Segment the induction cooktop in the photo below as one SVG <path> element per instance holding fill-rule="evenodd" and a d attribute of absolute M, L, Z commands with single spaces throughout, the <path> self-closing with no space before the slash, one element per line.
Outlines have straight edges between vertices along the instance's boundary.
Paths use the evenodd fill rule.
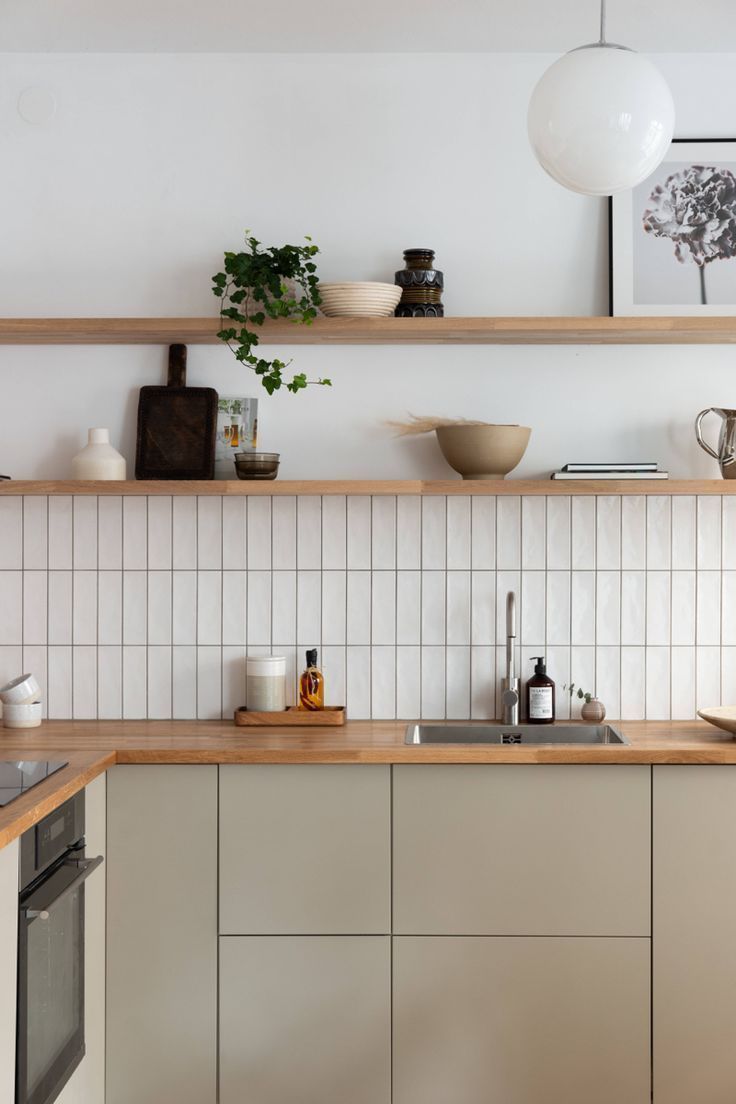
<path fill-rule="evenodd" d="M 67 761 L 37 760 L 25 761 L 0 761 L 0 807 L 6 805 L 56 772 L 68 765 Z"/>

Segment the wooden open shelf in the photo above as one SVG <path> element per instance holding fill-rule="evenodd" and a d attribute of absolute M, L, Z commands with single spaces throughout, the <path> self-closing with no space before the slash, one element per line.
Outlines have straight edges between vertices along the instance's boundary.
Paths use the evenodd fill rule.
<path fill-rule="evenodd" d="M 288 481 L 129 481 L 113 482 L 55 481 L 25 481 L 13 480 L 0 482 L 0 495 L 123 495 L 154 496 L 177 495 L 230 497 L 248 495 L 272 496 L 321 495 L 570 495 L 719 495 L 736 494 L 736 480 L 641 480 L 605 480 L 585 481 L 524 480 L 511 478 L 506 480 L 472 481 L 455 480 L 435 481 L 406 480 L 401 481 L 348 480 L 338 481 L 316 480 Z"/>
<path fill-rule="evenodd" d="M 728 317 L 627 318 L 591 317 L 451 317 L 432 319 L 377 318 L 317 319 L 310 327 L 289 322 L 269 322 L 258 330 L 262 343 L 283 345 L 344 344 L 507 344 L 512 345 L 535 344 L 736 344 L 736 316 Z M 0 319 L 0 344 L 12 345 L 143 344 L 216 344 L 219 319 L 211 318 L 70 318 Z"/>

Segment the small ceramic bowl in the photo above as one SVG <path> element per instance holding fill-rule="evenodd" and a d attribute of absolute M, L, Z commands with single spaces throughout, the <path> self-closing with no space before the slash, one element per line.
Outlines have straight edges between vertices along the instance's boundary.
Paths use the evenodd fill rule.
<path fill-rule="evenodd" d="M 39 700 L 31 703 L 13 704 L 3 704 L 3 712 L 2 721 L 5 728 L 31 728 L 40 726 L 42 721 L 42 704 Z"/>
<path fill-rule="evenodd" d="M 15 704 L 34 703 L 40 696 L 40 686 L 33 674 L 25 674 L 13 680 L 0 688 L 0 700 L 4 705 Z"/>
<path fill-rule="evenodd" d="M 280 454 L 255 451 L 235 453 L 235 465 L 238 478 L 244 480 L 272 480 L 277 477 L 280 459 Z"/>

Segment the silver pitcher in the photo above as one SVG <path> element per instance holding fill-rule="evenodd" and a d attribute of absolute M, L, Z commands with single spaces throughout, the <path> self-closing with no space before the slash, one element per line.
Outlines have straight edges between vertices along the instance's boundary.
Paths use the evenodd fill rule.
<path fill-rule="evenodd" d="M 736 479 L 736 409 L 717 408 L 711 407 L 700 412 L 695 421 L 695 432 L 698 443 L 708 454 L 718 461 L 724 479 Z M 704 440 L 701 427 L 703 420 L 708 413 L 713 413 L 721 417 L 721 423 L 717 448 L 717 452 Z"/>

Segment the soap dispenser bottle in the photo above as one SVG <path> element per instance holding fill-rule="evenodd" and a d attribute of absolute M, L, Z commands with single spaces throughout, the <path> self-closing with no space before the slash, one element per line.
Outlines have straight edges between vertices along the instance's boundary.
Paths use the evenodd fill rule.
<path fill-rule="evenodd" d="M 527 723 L 534 724 L 552 724 L 555 719 L 555 683 L 546 673 L 545 657 L 531 657 L 535 663 L 534 676 L 527 681 L 526 688 Z"/>
<path fill-rule="evenodd" d="M 306 652 L 306 668 L 300 677 L 299 692 L 299 708 L 307 710 L 324 710 L 324 677 L 317 665 L 318 657 L 317 649 L 311 649 Z"/>

